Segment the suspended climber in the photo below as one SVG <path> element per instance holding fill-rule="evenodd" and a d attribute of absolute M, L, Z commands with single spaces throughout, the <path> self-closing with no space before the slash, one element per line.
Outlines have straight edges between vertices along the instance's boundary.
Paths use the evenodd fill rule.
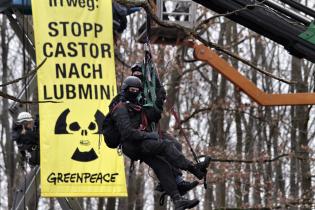
<path fill-rule="evenodd" d="M 143 87 L 140 79 L 134 76 L 128 76 L 123 83 L 121 93 L 113 99 L 109 107 L 113 128 L 109 129 L 104 128 L 104 133 L 105 139 L 110 138 L 110 132 L 118 132 L 117 138 L 119 138 L 123 153 L 128 156 L 131 160 L 140 160 L 144 162 L 150 167 L 152 168 L 166 193 L 171 196 L 173 202 L 176 210 L 186 209 L 194 207 L 199 203 L 198 199 L 189 200 L 182 197 L 179 192 L 173 172 L 173 168 L 177 168 L 188 171 L 194 175 L 199 179 L 203 179 L 206 174 L 206 170 L 210 162 L 210 157 L 206 157 L 204 161 L 196 164 L 186 159 L 180 150 L 177 149 L 174 142 L 167 139 L 162 140 L 158 133 L 152 131 L 149 127 L 149 125 L 152 121 L 149 116 L 154 116 L 155 110 L 144 106 L 139 99 Z"/>
<path fill-rule="evenodd" d="M 166 98 L 166 92 L 159 79 L 156 77 L 155 82 L 154 80 L 155 84 L 156 102 L 155 103 L 156 105 L 154 113 L 156 114 L 152 115 L 151 113 L 150 120 L 157 124 L 158 124 L 162 114 L 163 110 L 164 102 Z M 173 166 L 173 172 L 176 182 L 180 195 L 184 195 L 185 194 L 190 190 L 196 187 L 199 183 L 198 181 L 189 182 L 184 180 L 182 177 L 183 175 L 180 169 L 178 168 L 174 168 Z M 137 77 L 143 82 L 145 82 L 145 78 L 142 72 L 142 67 L 143 67 L 142 63 L 135 63 L 131 68 L 131 75 Z M 176 148 L 180 151 L 182 151 L 182 147 L 180 143 L 176 140 L 176 138 L 169 134 L 167 131 L 159 130 L 159 134 L 161 139 L 166 139 L 170 141 L 172 141 Z M 156 187 L 155 189 L 160 192 L 164 192 L 164 190 L 160 182 Z M 144 94 L 142 89 L 141 95 L 143 96 Z"/>
<path fill-rule="evenodd" d="M 206 170 L 210 163 L 210 157 L 205 157 L 203 161 L 195 164 L 187 159 L 186 159 L 181 150 L 181 145 L 171 136 L 165 132 L 160 133 L 156 132 L 156 125 L 161 118 L 164 102 L 166 97 L 166 93 L 158 78 L 151 61 L 151 55 L 149 51 L 146 51 L 146 55 L 144 60 L 143 65 L 135 65 L 132 69 L 134 76 L 130 76 L 125 79 L 122 86 L 121 91 L 112 101 L 109 106 L 109 113 L 106 117 L 103 128 L 104 139 L 107 145 L 111 148 L 120 147 L 123 153 L 132 160 L 140 160 L 144 162 L 153 169 L 160 183 L 158 189 L 167 193 L 171 198 L 174 204 L 176 210 L 188 209 L 198 205 L 199 201 L 198 199 L 189 200 L 181 197 L 188 191 L 198 185 L 197 181 L 191 183 L 183 180 L 181 170 L 185 170 L 191 173 L 201 180 L 206 176 Z"/>

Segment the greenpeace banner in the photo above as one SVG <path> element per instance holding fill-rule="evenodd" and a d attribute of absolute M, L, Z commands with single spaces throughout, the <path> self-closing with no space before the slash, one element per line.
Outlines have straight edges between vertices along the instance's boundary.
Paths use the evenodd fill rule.
<path fill-rule="evenodd" d="M 123 159 L 115 150 L 107 148 L 100 133 L 102 122 L 108 110 L 109 101 L 116 95 L 116 87 L 113 42 L 112 17 L 112 0 L 32 0 L 32 9 L 35 34 L 37 63 L 41 62 L 47 57 L 47 61 L 38 72 L 38 97 L 40 101 L 54 101 L 59 103 L 41 103 L 39 108 L 40 120 L 41 191 L 43 197 L 114 196 L 127 196 Z"/>

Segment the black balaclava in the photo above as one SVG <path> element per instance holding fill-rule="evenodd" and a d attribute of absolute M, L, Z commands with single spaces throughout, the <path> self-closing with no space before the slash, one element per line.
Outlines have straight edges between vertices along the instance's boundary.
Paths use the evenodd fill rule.
<path fill-rule="evenodd" d="M 143 77 L 142 70 L 142 63 L 135 63 L 131 68 L 132 76 L 138 77 L 141 81 L 143 81 L 144 75 Z M 139 72 L 142 74 L 140 75 L 134 75 L 135 72 Z"/>
<path fill-rule="evenodd" d="M 144 78 L 143 74 L 139 75 L 135 75 L 134 72 L 137 72 L 135 71 L 131 73 L 133 74 L 132 75 L 138 78 L 139 78 L 142 82 Z M 139 71 L 139 72 L 143 73 L 140 71 Z"/>
<path fill-rule="evenodd" d="M 138 103 L 138 97 L 140 93 L 140 89 L 138 92 L 131 92 L 127 89 L 124 94 L 126 100 L 131 102 L 132 103 L 136 103 L 134 104 Z"/>
<path fill-rule="evenodd" d="M 142 87 L 142 83 L 140 79 L 134 76 L 129 76 L 123 81 L 122 88 L 122 92 L 125 99 L 126 100 L 131 102 L 137 104 L 138 100 L 138 95 L 139 97 Z M 129 91 L 129 87 L 130 89 L 132 87 L 140 89 L 136 92 L 133 92 Z"/>

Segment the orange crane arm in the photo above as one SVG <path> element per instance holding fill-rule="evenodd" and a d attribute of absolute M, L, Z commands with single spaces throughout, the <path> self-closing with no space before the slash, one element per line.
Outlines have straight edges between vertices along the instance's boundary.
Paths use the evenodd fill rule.
<path fill-rule="evenodd" d="M 289 105 L 306 105 L 315 104 L 315 93 L 300 93 L 278 94 L 272 94 L 266 93 L 259 89 L 256 85 L 241 74 L 226 61 L 220 57 L 213 51 L 209 48 L 204 45 L 192 43 L 185 43 L 194 49 L 194 55 L 197 60 L 203 61 L 207 63 L 211 66 L 217 71 L 230 81 L 251 98 L 256 102 L 261 105 L 266 106 Z"/>

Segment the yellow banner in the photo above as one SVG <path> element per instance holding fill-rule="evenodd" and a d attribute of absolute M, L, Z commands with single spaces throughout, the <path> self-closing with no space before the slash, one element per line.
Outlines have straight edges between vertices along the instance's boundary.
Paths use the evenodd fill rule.
<path fill-rule="evenodd" d="M 116 86 L 113 41 L 112 16 L 112 0 L 32 0 L 32 9 L 35 35 L 37 63 L 41 63 L 47 56 L 47 61 L 38 72 L 38 97 L 40 101 L 55 101 L 60 103 L 41 103 L 39 109 L 40 125 L 41 187 L 42 196 L 47 197 L 127 196 L 123 159 L 115 150 L 107 148 L 102 137 L 99 133 L 104 117 L 108 111 L 109 102 L 116 94 Z"/>

